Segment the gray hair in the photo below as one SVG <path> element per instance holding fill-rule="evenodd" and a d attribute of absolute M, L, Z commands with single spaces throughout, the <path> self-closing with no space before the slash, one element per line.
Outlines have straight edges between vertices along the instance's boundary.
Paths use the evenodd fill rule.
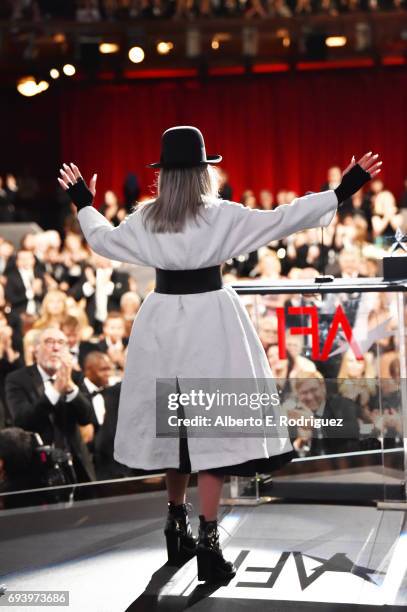
<path fill-rule="evenodd" d="M 39 344 L 40 344 L 43 337 L 46 334 L 50 331 L 58 330 L 59 331 L 65 336 L 64 332 L 59 328 L 55 327 L 47 327 L 47 328 L 36 330 L 39 333 L 35 335 L 33 339 L 33 344 L 34 348 L 38 348 Z M 31 330 L 29 331 L 33 331 L 35 330 Z"/>
<path fill-rule="evenodd" d="M 219 194 L 220 176 L 217 168 L 209 164 L 197 167 L 169 169 L 161 168 L 156 177 L 155 185 L 157 193 L 157 197 L 151 200 L 145 201 L 137 205 L 142 209 L 143 221 L 144 225 L 149 227 L 154 233 L 176 233 L 182 231 L 187 220 L 192 219 L 198 224 L 198 216 L 202 216 L 202 211 L 208 201 L 219 200 Z"/>

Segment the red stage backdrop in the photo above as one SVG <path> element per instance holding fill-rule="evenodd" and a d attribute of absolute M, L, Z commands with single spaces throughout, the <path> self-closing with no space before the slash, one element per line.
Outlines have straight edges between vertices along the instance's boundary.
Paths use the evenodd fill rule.
<path fill-rule="evenodd" d="M 76 161 L 88 180 L 92 172 L 98 172 L 98 202 L 106 189 L 112 188 L 121 195 L 124 175 L 131 170 L 139 176 L 143 193 L 147 193 L 157 172 L 144 166 L 159 159 L 161 133 L 167 128 L 177 124 L 194 125 L 201 129 L 205 137 L 207 152 L 223 154 L 223 167 L 228 171 L 233 189 L 233 199 L 238 201 L 243 190 L 269 188 L 275 193 L 280 188 L 290 188 L 302 195 L 306 190 L 319 190 L 325 180 L 327 167 L 336 163 L 345 168 L 353 153 L 357 158 L 370 149 L 380 152 L 384 163 L 383 180 L 399 197 L 407 170 L 407 69 L 376 69 L 290 73 L 251 77 L 228 77 L 202 82 L 180 79 L 156 82 L 137 82 L 127 85 L 109 85 L 76 87 L 63 93 L 60 98 L 61 152 L 63 161 Z"/>

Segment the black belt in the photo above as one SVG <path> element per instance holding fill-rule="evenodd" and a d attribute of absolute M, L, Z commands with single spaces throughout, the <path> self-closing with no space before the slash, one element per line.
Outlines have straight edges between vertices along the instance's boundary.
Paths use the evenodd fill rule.
<path fill-rule="evenodd" d="M 204 268 L 187 270 L 165 270 L 156 268 L 156 279 L 155 292 L 167 294 L 189 294 L 200 293 L 218 290 L 223 287 L 221 269 L 221 265 Z"/>

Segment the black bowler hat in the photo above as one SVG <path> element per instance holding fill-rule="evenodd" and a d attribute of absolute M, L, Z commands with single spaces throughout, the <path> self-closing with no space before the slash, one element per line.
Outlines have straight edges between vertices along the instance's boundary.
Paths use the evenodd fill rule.
<path fill-rule="evenodd" d="M 198 128 L 191 126 L 176 126 L 166 130 L 162 135 L 160 162 L 148 164 L 146 167 L 159 168 L 176 168 L 191 167 L 205 165 L 209 163 L 219 163 L 222 159 L 222 155 L 206 155 L 205 145 L 203 136 L 201 132 Z"/>

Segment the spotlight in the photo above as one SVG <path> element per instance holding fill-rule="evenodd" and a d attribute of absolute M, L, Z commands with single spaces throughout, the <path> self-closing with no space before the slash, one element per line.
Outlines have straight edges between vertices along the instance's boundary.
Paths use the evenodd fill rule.
<path fill-rule="evenodd" d="M 61 33 L 55 33 L 53 36 L 53 41 L 58 44 L 62 44 L 66 43 L 66 38 L 65 34 L 60 32 Z"/>
<path fill-rule="evenodd" d="M 33 76 L 28 76 L 20 79 L 17 84 L 17 89 L 20 94 L 26 97 L 31 97 L 48 89 L 49 83 L 43 80 L 37 83 Z"/>
<path fill-rule="evenodd" d="M 76 68 L 71 64 L 67 64 L 63 66 L 63 71 L 66 76 L 73 76 L 76 72 Z"/>
<path fill-rule="evenodd" d="M 211 44 L 212 49 L 216 50 L 220 48 L 220 43 L 224 43 L 230 41 L 232 38 L 231 34 L 226 32 L 219 32 L 214 35 L 212 39 Z"/>
<path fill-rule="evenodd" d="M 160 41 L 157 45 L 156 49 L 159 54 L 164 55 L 168 54 L 173 48 L 174 46 L 172 42 L 170 41 L 168 42 Z"/>
<path fill-rule="evenodd" d="M 52 68 L 54 69 L 51 69 L 49 75 L 50 73 L 51 78 L 55 79 L 59 78 L 60 74 L 59 70 L 55 69 L 57 68 Z"/>
<path fill-rule="evenodd" d="M 135 46 L 130 49 L 128 53 L 128 56 L 131 62 L 135 63 L 139 63 L 142 62 L 145 56 L 144 51 L 141 47 Z"/>
<path fill-rule="evenodd" d="M 49 88 L 49 84 L 47 81 L 43 80 L 39 82 L 37 86 L 38 90 L 39 94 L 40 93 L 47 90 Z"/>
<path fill-rule="evenodd" d="M 331 36 L 326 38 L 325 42 L 326 46 L 331 48 L 336 47 L 341 47 L 345 46 L 347 42 L 347 38 L 344 36 Z"/>
<path fill-rule="evenodd" d="M 102 54 L 113 54 L 119 52 L 120 46 L 116 43 L 109 42 L 99 43 L 99 52 Z"/>
<path fill-rule="evenodd" d="M 38 87 L 34 78 L 35 77 L 29 76 L 31 77 L 25 77 L 19 80 L 17 84 L 17 89 L 20 94 L 26 97 L 32 97 L 38 93 Z"/>

